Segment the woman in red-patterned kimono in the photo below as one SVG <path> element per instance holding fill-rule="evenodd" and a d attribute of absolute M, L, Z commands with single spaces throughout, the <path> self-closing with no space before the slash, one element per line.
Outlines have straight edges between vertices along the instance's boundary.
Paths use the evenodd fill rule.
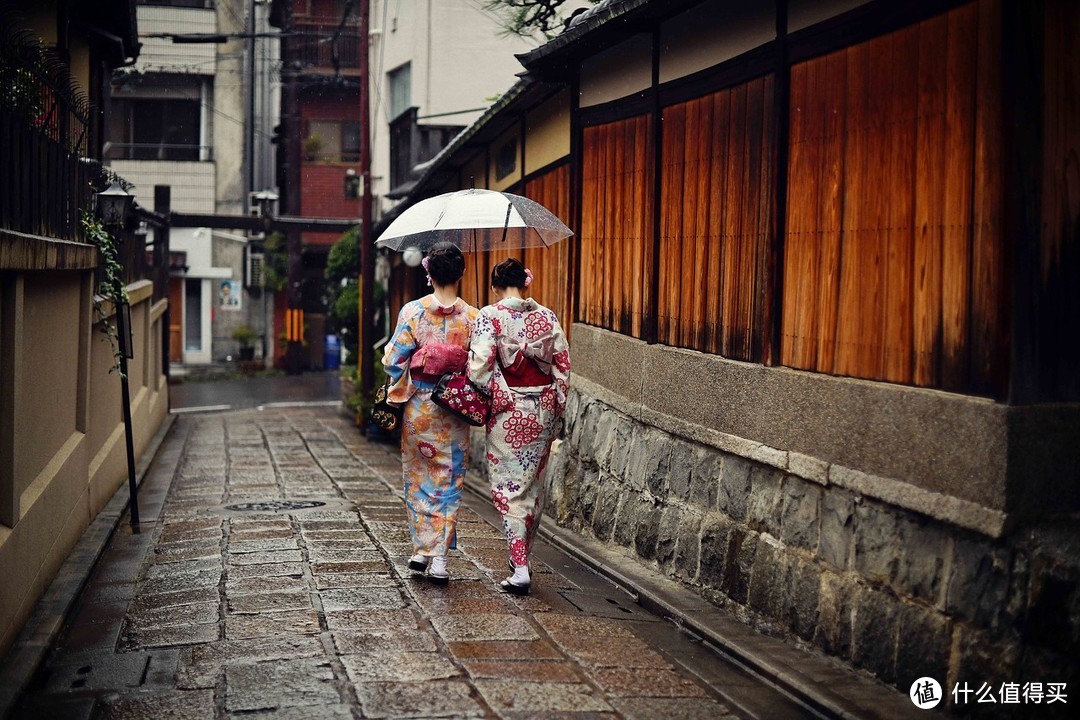
<path fill-rule="evenodd" d="M 459 248 L 449 243 L 438 243 L 432 247 L 424 261 L 433 293 L 408 303 L 401 309 L 396 330 L 386 348 L 382 362 L 391 382 L 387 399 L 404 406 L 401 439 L 401 451 L 405 498 L 414 552 L 407 565 L 415 572 L 425 574 L 436 585 L 448 584 L 447 553 L 456 547 L 456 523 L 469 451 L 470 430 L 467 423 L 431 402 L 431 393 L 442 372 L 463 370 L 467 359 L 467 351 L 478 311 L 458 297 L 457 286 L 465 268 L 465 260 Z M 457 363 L 456 367 L 432 367 L 439 364 Z"/>
<path fill-rule="evenodd" d="M 529 593 L 531 586 L 529 560 L 532 544 L 543 511 L 545 491 L 542 473 L 565 406 L 570 372 L 568 344 L 554 312 L 523 295 L 533 276 L 519 260 L 511 258 L 496 265 L 491 272 L 491 287 L 499 301 L 480 310 L 470 349 L 469 377 L 474 384 L 491 395 L 491 413 L 487 427 L 487 470 L 494 504 L 502 516 L 513 574 L 499 584 L 504 591 L 522 596 Z"/>

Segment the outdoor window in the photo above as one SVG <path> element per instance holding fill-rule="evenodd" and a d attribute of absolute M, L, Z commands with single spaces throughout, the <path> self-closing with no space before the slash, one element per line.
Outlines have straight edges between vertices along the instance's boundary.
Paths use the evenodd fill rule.
<path fill-rule="evenodd" d="M 201 109 L 199 100 L 178 99 L 132 98 L 130 99 L 114 99 L 109 157 L 113 159 L 195 161 L 200 160 L 200 121 Z"/>
<path fill-rule="evenodd" d="M 388 73 L 390 95 L 389 119 L 393 120 L 409 109 L 411 105 L 411 65 L 407 63 Z"/>
<path fill-rule="evenodd" d="M 358 123 L 352 123 L 336 121 L 313 120 L 308 123 L 308 135 L 304 142 L 305 159 L 310 162 L 355 162 L 359 160 L 360 148 L 360 127 Z"/>

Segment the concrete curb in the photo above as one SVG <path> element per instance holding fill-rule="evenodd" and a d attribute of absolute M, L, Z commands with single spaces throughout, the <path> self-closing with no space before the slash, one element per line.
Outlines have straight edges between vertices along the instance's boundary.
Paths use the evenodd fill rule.
<path fill-rule="evenodd" d="M 936 713 L 918 710 L 904 694 L 872 677 L 864 676 L 837 660 L 796 647 L 788 641 L 759 633 L 683 585 L 652 569 L 629 551 L 608 546 L 557 526 L 550 515 L 545 515 L 538 532 L 544 540 L 619 586 L 634 597 L 641 606 L 668 619 L 705 642 L 750 673 L 818 716 L 848 720 L 901 720 L 941 716 Z M 466 488 L 485 499 L 489 496 L 485 482 L 471 473 L 466 477 Z"/>
<path fill-rule="evenodd" d="M 84 531 L 79 540 L 66 558 L 0 665 L 0 718 L 8 717 L 63 628 L 67 616 L 128 509 L 129 496 L 127 483 L 123 482 L 109 501 Z M 144 451 L 136 468 L 137 484 L 141 486 L 164 441 L 174 424 L 175 416 L 167 413 L 161 426 Z"/>

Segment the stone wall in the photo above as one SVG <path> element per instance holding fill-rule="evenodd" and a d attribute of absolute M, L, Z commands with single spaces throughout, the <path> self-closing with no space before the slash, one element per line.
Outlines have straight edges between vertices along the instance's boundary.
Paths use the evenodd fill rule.
<path fill-rule="evenodd" d="M 790 637 L 863 668 L 906 692 L 916 678 L 931 675 L 947 689 L 965 682 L 977 689 L 985 681 L 997 690 L 1002 682 L 1068 682 L 1073 692 L 1080 692 L 1080 536 L 1074 519 L 1016 529 L 997 539 L 866 495 L 833 482 L 813 458 L 783 468 L 646 424 L 583 392 L 578 382 L 569 401 L 564 439 L 548 466 L 548 514 L 564 527 L 632 549 L 664 573 L 687 584 L 763 632 Z"/>

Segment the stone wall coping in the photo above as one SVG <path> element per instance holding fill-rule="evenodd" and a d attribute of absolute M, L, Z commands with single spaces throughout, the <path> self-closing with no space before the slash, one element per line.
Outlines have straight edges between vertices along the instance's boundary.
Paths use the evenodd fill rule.
<path fill-rule="evenodd" d="M 0 229 L 0 270 L 31 271 L 54 270 L 84 270 L 97 268 L 99 250 L 93 245 L 22 233 L 11 230 Z"/>
<path fill-rule="evenodd" d="M 1011 527 L 1010 516 L 1006 513 L 958 498 L 927 490 L 900 480 L 875 475 L 798 453 L 792 452 L 705 427 L 650 409 L 577 374 L 571 374 L 571 385 L 585 395 L 594 398 L 637 421 L 702 444 L 770 466 L 820 485 L 834 485 L 877 500 L 996 538 L 1002 537 Z"/>

